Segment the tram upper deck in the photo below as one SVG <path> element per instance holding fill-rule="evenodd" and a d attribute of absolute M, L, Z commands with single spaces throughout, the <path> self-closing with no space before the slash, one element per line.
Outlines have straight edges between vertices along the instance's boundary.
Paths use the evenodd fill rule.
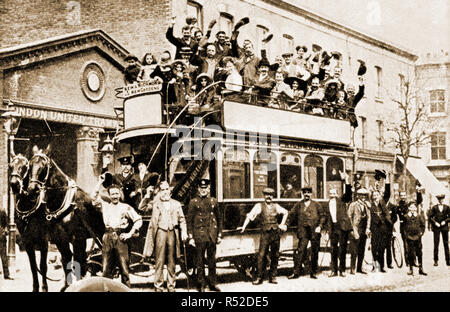
<path fill-rule="evenodd" d="M 280 97 L 276 98 L 257 95 L 243 91 L 233 91 L 225 95 L 216 95 L 213 105 L 207 107 L 201 106 L 194 100 L 189 101 L 186 108 L 175 104 L 164 105 L 158 92 L 162 86 L 154 83 L 145 82 L 121 88 L 121 92 L 124 99 L 122 107 L 115 107 L 116 111 L 123 120 L 123 128 L 117 135 L 118 141 L 125 141 L 138 137 L 166 133 L 175 133 L 175 127 L 182 125 L 189 127 L 195 123 L 195 117 L 205 119 L 200 123 L 195 124 L 198 128 L 203 124 L 218 126 L 224 133 L 231 132 L 259 134 L 263 133 L 280 137 L 348 146 L 350 145 L 351 135 L 350 119 L 354 117 L 353 108 L 317 100 L 308 100 L 304 99 L 293 101 Z"/>

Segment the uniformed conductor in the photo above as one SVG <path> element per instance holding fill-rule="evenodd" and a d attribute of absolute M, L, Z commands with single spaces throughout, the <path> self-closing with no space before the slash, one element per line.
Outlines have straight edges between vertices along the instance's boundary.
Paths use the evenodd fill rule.
<path fill-rule="evenodd" d="M 203 292 L 207 284 L 210 290 L 215 291 L 221 291 L 216 285 L 216 244 L 221 243 L 222 219 L 222 214 L 216 198 L 210 196 L 210 181 L 207 179 L 201 179 L 198 188 L 198 195 L 189 202 L 187 216 L 187 228 L 189 239 L 189 243 L 195 247 L 195 262 L 197 271 L 198 287 L 199 292 Z M 208 281 L 205 280 L 204 260 L 205 252 L 208 269 Z"/>
<path fill-rule="evenodd" d="M 280 245 L 280 231 L 286 231 L 287 227 L 285 223 L 289 212 L 284 208 L 277 204 L 272 202 L 275 191 L 271 188 L 265 188 L 263 191 L 265 201 L 262 203 L 257 203 L 247 215 L 241 230 L 242 234 L 249 222 L 254 220 L 258 215 L 262 215 L 261 233 L 257 260 L 258 278 L 252 283 L 255 285 L 263 284 L 263 279 L 265 268 L 264 268 L 266 256 L 270 248 L 270 259 L 269 282 L 274 284 L 278 284 L 276 279 Z M 277 216 L 280 214 L 284 217 L 279 225 L 277 221 Z"/>
<path fill-rule="evenodd" d="M 104 176 L 102 175 L 99 182 L 91 196 L 93 200 L 93 205 L 100 208 L 102 213 L 103 219 L 106 229 L 103 239 L 102 255 L 103 259 L 103 276 L 112 278 L 113 265 L 115 256 L 117 256 L 121 277 L 122 283 L 129 287 L 131 286 L 129 276 L 129 248 L 126 241 L 132 237 L 134 233 L 138 231 L 142 225 L 142 219 L 138 213 L 128 204 L 120 202 L 121 194 L 120 187 L 114 184 L 108 187 L 108 192 L 111 202 L 109 203 L 102 200 L 99 195 L 100 186 L 104 181 Z"/>

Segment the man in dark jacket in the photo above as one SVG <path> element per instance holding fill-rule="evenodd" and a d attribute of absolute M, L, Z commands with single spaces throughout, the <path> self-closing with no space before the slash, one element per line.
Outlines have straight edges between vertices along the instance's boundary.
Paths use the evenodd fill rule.
<path fill-rule="evenodd" d="M 355 96 L 355 88 L 352 84 L 347 86 L 346 95 L 347 96 L 346 101 L 349 108 L 349 116 L 350 122 L 352 127 L 355 128 L 358 126 L 358 122 L 355 113 L 355 109 L 357 105 L 363 97 L 365 91 L 364 78 L 361 76 L 358 77 L 360 83 L 359 86 L 358 91 Z"/>
<path fill-rule="evenodd" d="M 329 194 L 330 199 L 328 203 L 326 211 L 327 213 L 327 225 L 330 237 L 332 250 L 331 253 L 331 267 L 332 271 L 329 277 L 334 277 L 338 275 L 338 266 L 339 268 L 339 276 L 345 277 L 346 259 L 347 246 L 349 235 L 352 229 L 352 225 L 347 212 L 347 208 L 346 204 L 350 202 L 352 198 L 352 191 L 348 179 L 348 175 L 344 172 L 345 186 L 345 191 L 342 197 L 338 199 L 338 195 L 336 189 L 330 189 Z M 337 262 L 339 257 L 339 263 Z"/>
<path fill-rule="evenodd" d="M 175 17 L 172 17 L 172 21 L 167 30 L 166 35 L 167 40 L 176 47 L 176 50 L 175 59 L 182 59 L 181 50 L 184 47 L 189 47 L 195 54 L 196 50 L 197 45 L 198 47 L 198 43 L 197 41 L 192 39 L 191 36 L 191 28 L 189 25 L 185 25 L 182 29 L 182 37 L 180 38 L 175 37 L 173 33 L 173 29 L 175 24 Z"/>
<path fill-rule="evenodd" d="M 293 220 L 297 220 L 297 236 L 299 240 L 298 245 L 298 261 L 295 262 L 294 273 L 287 278 L 291 279 L 300 277 L 301 266 L 305 259 L 308 243 L 311 242 L 311 265 L 310 278 L 317 279 L 318 261 L 318 256 L 320 245 L 321 231 L 324 227 L 326 219 L 326 212 L 321 208 L 319 203 L 311 200 L 312 192 L 312 187 L 304 187 L 302 190 L 304 198 L 295 205 L 290 211 L 288 217 L 287 224 L 290 224 Z"/>
<path fill-rule="evenodd" d="M 422 254 L 422 244 L 421 239 L 424 233 L 425 229 L 425 219 L 423 214 L 419 213 L 416 204 L 412 201 L 408 206 L 408 212 L 404 216 L 404 229 L 405 237 L 407 241 L 407 245 L 410 271 L 406 274 L 413 275 L 413 268 L 416 257 L 417 257 L 419 265 L 419 275 L 428 275 L 423 271 Z"/>
<path fill-rule="evenodd" d="M 449 232 L 448 222 L 450 222 L 450 207 L 442 203 L 445 197 L 444 193 L 436 196 L 438 200 L 438 204 L 434 205 L 431 209 L 429 213 L 429 221 L 431 224 L 432 229 L 434 238 L 434 266 L 438 266 L 439 243 L 441 234 L 443 240 L 445 256 L 447 266 L 450 266 L 449 250 L 448 243 L 448 230 Z"/>
<path fill-rule="evenodd" d="M 4 279 L 12 279 L 10 276 L 9 271 L 7 253 L 7 228 L 8 220 L 7 215 L 5 211 L 1 206 L 0 209 L 0 259 L 2 263 Z"/>
<path fill-rule="evenodd" d="M 187 220 L 186 219 L 189 243 L 195 247 L 195 260 L 197 272 L 198 286 L 198 291 L 203 292 L 207 283 L 210 290 L 215 291 L 221 291 L 216 285 L 216 245 L 221 243 L 222 219 L 222 212 L 216 199 L 210 196 L 209 180 L 201 178 L 198 189 L 198 196 L 192 199 L 188 205 Z M 204 261 L 205 251 L 208 269 L 208 283 L 205 279 Z"/>

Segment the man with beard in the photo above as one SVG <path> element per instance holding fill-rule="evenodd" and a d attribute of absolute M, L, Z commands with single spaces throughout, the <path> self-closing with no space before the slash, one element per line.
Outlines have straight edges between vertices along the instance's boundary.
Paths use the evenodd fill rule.
<path fill-rule="evenodd" d="M 211 291 L 221 291 L 216 285 L 216 245 L 221 243 L 222 221 L 222 212 L 216 199 L 210 196 L 209 180 L 205 179 L 201 179 L 198 188 L 198 195 L 189 202 L 187 216 L 186 220 L 189 239 L 189 243 L 195 247 L 195 260 L 197 272 L 198 290 L 203 293 L 206 283 Z M 205 252 L 208 269 L 208 275 L 207 282 L 205 277 L 204 260 Z"/>
<path fill-rule="evenodd" d="M 263 191 L 264 199 L 264 203 L 257 203 L 247 215 L 241 230 L 243 234 L 249 222 L 254 220 L 260 214 L 262 217 L 261 233 L 257 261 L 258 274 L 256 280 L 252 282 L 255 285 L 259 285 L 263 283 L 263 279 L 265 268 L 265 261 L 270 248 L 270 260 L 269 283 L 278 284 L 276 279 L 280 245 L 280 239 L 281 231 L 285 232 L 288 229 L 285 223 L 289 212 L 284 208 L 277 204 L 272 202 L 275 191 L 271 188 L 265 188 Z M 279 225 L 277 221 L 277 216 L 281 214 L 284 217 Z"/>
<path fill-rule="evenodd" d="M 167 256 L 167 288 L 169 292 L 175 292 L 176 278 L 176 259 L 181 256 L 180 237 L 179 231 L 181 231 L 181 239 L 184 243 L 187 239 L 187 231 L 185 219 L 181 205 L 179 202 L 171 198 L 171 191 L 167 181 L 162 181 L 159 186 L 159 195 L 153 204 L 153 210 L 149 228 L 152 232 L 150 238 L 149 248 L 150 254 L 154 254 L 155 258 L 155 267 L 154 284 L 157 292 L 163 292 L 164 276 L 163 271 Z"/>
<path fill-rule="evenodd" d="M 307 252 L 308 243 L 311 243 L 311 265 L 310 278 L 317 279 L 318 267 L 318 257 L 320 246 L 321 231 L 324 227 L 326 219 L 326 212 L 321 208 L 320 204 L 311 199 L 312 193 L 312 187 L 304 187 L 302 190 L 304 198 L 295 205 L 289 212 L 287 224 L 291 224 L 295 219 L 297 227 L 298 247 L 297 261 L 294 261 L 295 265 L 293 274 L 288 277 L 290 279 L 298 278 L 302 270 L 302 264 L 304 263 Z"/>
<path fill-rule="evenodd" d="M 128 55 L 125 59 L 127 63 L 127 67 L 125 68 L 125 72 L 124 79 L 126 84 L 131 84 L 137 81 L 137 79 L 141 71 L 141 69 L 138 63 L 138 59 L 136 56 L 132 55 Z"/>
<path fill-rule="evenodd" d="M 188 47 L 193 51 L 195 52 L 196 47 L 198 43 L 197 41 L 192 39 L 191 36 L 191 28 L 189 25 L 185 25 L 182 29 L 182 37 L 180 38 L 174 37 L 173 30 L 175 23 L 176 17 L 174 16 L 167 30 L 166 35 L 167 40 L 176 47 L 176 50 L 175 59 L 182 59 L 181 50 L 184 47 Z"/>

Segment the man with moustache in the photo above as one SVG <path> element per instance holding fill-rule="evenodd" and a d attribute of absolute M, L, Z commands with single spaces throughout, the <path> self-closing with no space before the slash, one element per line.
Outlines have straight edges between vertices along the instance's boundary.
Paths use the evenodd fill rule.
<path fill-rule="evenodd" d="M 298 258 L 295 262 L 293 274 L 288 277 L 290 279 L 298 278 L 302 269 L 302 265 L 305 259 L 308 243 L 311 242 L 311 265 L 310 278 L 317 279 L 318 267 L 318 257 L 320 246 L 321 231 L 324 227 L 326 219 L 326 214 L 319 204 L 311 199 L 312 193 L 312 187 L 304 187 L 302 190 L 304 198 L 300 201 L 289 211 L 288 224 L 296 220 L 297 224 L 297 236 L 299 240 L 298 245 Z"/>
<path fill-rule="evenodd" d="M 265 268 L 265 261 L 270 248 L 270 260 L 269 283 L 277 284 L 277 278 L 276 280 L 280 245 L 280 237 L 281 231 L 285 232 L 287 230 L 286 221 L 289 212 L 284 208 L 277 204 L 272 202 L 275 190 L 271 188 L 265 188 L 263 191 L 264 199 L 264 203 L 257 203 L 247 215 L 241 230 L 243 234 L 249 222 L 254 220 L 258 215 L 262 216 L 261 234 L 257 259 L 257 267 L 258 269 L 256 281 L 253 281 L 253 285 L 259 285 L 263 283 L 263 279 Z M 277 216 L 281 214 L 284 217 L 279 225 L 277 221 Z"/>
<path fill-rule="evenodd" d="M 197 272 L 198 290 L 202 293 L 207 285 L 211 291 L 220 291 L 216 284 L 216 245 L 220 244 L 222 235 L 222 212 L 216 198 L 210 196 L 210 181 L 207 179 L 201 179 L 198 188 L 198 195 L 189 202 L 186 221 L 189 240 L 189 243 L 195 247 L 195 260 Z M 208 277 L 206 282 L 204 264 L 205 252 L 206 254 L 206 260 L 208 268 Z"/>

